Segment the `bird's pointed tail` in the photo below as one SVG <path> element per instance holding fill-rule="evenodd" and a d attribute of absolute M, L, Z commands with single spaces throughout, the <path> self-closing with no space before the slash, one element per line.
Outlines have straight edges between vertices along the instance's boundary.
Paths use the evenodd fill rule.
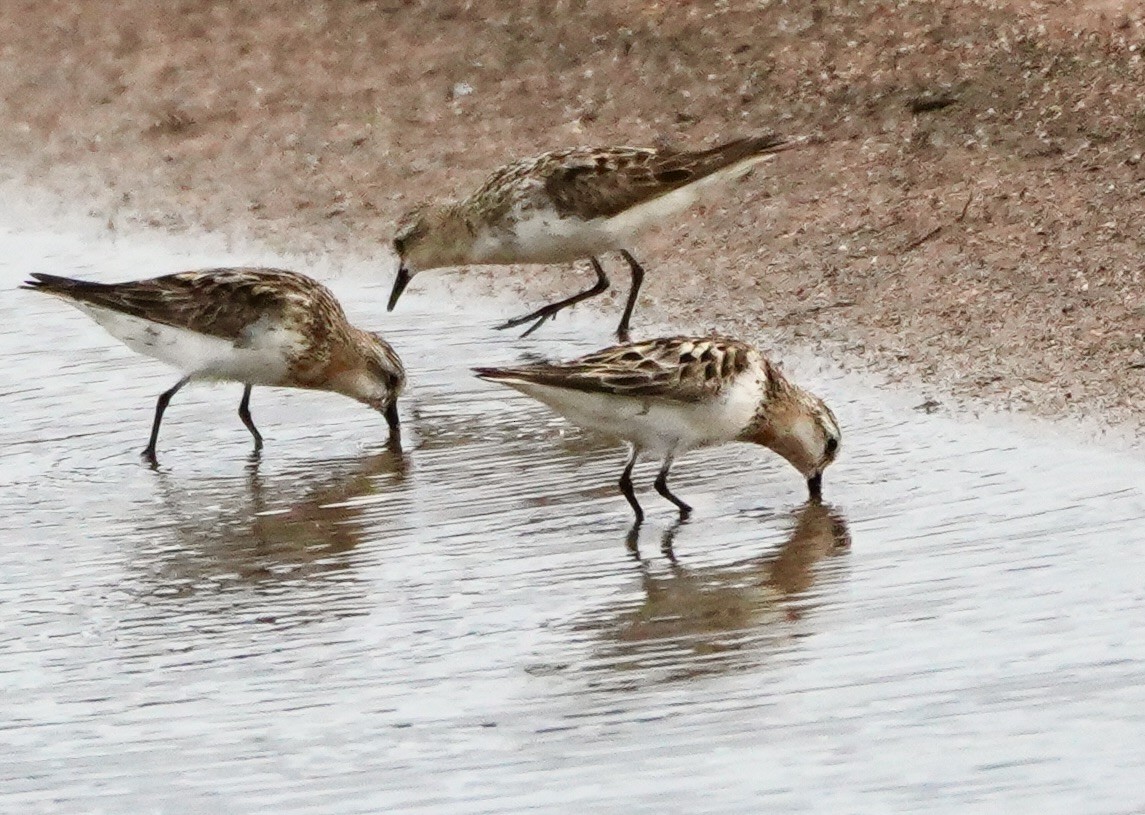
<path fill-rule="evenodd" d="M 98 283 L 43 273 L 31 273 L 30 279 L 21 284 L 20 289 L 35 290 L 73 299 L 85 299 L 84 295 L 104 289 L 107 285 Z"/>

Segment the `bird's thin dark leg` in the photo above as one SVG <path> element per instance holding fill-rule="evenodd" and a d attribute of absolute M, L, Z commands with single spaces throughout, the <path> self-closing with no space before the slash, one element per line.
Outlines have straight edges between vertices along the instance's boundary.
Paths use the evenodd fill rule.
<path fill-rule="evenodd" d="M 628 342 L 630 338 L 629 324 L 644 276 L 644 269 L 628 251 L 622 249 L 621 254 L 630 266 L 631 272 L 631 285 L 624 311 L 616 332 L 618 340 L 622 342 Z"/>
<path fill-rule="evenodd" d="M 562 310 L 584 300 L 600 294 L 609 288 L 610 283 L 599 261 L 595 258 L 590 258 L 593 268 L 597 275 L 597 281 L 593 286 L 568 298 L 546 306 L 523 316 L 511 319 L 496 327 L 499 330 L 512 328 L 535 320 L 533 325 L 525 331 L 522 337 L 528 336 L 539 328 L 543 324 Z"/>
<path fill-rule="evenodd" d="M 260 433 L 255 426 L 250 413 L 250 400 L 252 389 L 252 385 L 245 385 L 243 396 L 241 400 L 238 412 L 240 418 L 252 435 L 254 439 L 254 448 L 255 452 L 261 451 L 263 444 L 263 439 Z"/>
<path fill-rule="evenodd" d="M 389 446 L 394 452 L 401 453 L 401 448 L 400 417 L 398 412 L 396 400 L 393 400 L 384 410 L 384 415 L 390 430 L 389 437 Z"/>
<path fill-rule="evenodd" d="M 656 491 L 662 496 L 669 500 L 679 508 L 681 521 L 686 520 L 692 512 L 692 508 L 686 503 L 673 494 L 669 489 L 667 483 L 667 477 L 674 457 L 670 455 L 665 458 L 654 484 Z"/>
<path fill-rule="evenodd" d="M 635 513 L 634 529 L 643 523 L 644 517 L 642 509 L 636 498 L 633 488 L 631 476 L 640 451 L 633 446 L 630 456 L 621 476 L 619 483 L 620 490 L 627 500 Z"/>
<path fill-rule="evenodd" d="M 156 446 L 163 415 L 172 397 L 192 378 L 188 376 L 178 381 L 173 387 L 161 394 L 157 401 L 153 424 L 148 445 L 141 455 L 153 465 L 157 465 Z"/>

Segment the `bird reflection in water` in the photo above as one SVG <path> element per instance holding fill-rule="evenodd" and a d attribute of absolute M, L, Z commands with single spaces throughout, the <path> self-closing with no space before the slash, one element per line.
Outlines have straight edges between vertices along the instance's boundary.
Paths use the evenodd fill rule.
<path fill-rule="evenodd" d="M 198 478 L 176 479 L 164 471 L 156 472 L 163 509 L 161 521 L 149 520 L 134 565 L 146 573 L 147 593 L 153 597 L 175 598 L 244 587 L 265 591 L 282 583 L 304 584 L 319 576 L 345 571 L 352 566 L 347 554 L 361 542 L 367 529 L 384 528 L 387 517 L 401 516 L 402 491 L 393 488 L 404 479 L 408 461 L 395 450 L 386 449 L 354 458 L 306 462 L 294 470 L 265 475 L 258 459 L 252 458 L 242 479 L 206 479 Z M 369 500 L 377 494 L 387 500 Z"/>
<path fill-rule="evenodd" d="M 654 571 L 654 563 L 640 560 L 643 596 L 638 603 L 604 610 L 576 628 L 595 632 L 601 640 L 591 660 L 591 669 L 639 673 L 640 685 L 656 678 L 672 680 L 732 670 L 758 663 L 760 651 L 779 649 L 807 631 L 801 627 L 791 627 L 822 599 L 822 587 L 816 598 L 807 595 L 821 572 L 820 561 L 850 550 L 850 534 L 844 517 L 829 505 L 811 501 L 793 513 L 794 525 L 783 546 L 762 556 L 715 567 L 684 567 L 675 561 L 671 542 L 681 527 L 677 524 L 665 531 L 660 546 L 670 561 L 666 570 Z M 640 554 L 630 532 L 627 542 L 637 558 Z"/>

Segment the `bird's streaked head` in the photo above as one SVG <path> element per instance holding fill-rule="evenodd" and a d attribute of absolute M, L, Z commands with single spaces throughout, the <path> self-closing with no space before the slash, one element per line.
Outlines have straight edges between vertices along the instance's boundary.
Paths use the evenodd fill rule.
<path fill-rule="evenodd" d="M 472 234 L 457 207 L 450 204 L 421 204 L 406 212 L 399 220 L 393 241 L 393 248 L 399 260 L 399 267 L 387 308 L 392 310 L 411 279 L 419 272 L 431 269 L 461 265 L 468 262 L 472 245 Z"/>
<path fill-rule="evenodd" d="M 821 497 L 822 473 L 837 457 L 841 443 L 841 431 L 833 412 L 818 396 L 780 378 L 781 386 L 771 385 L 771 393 L 741 438 L 770 448 L 791 463 L 806 479 L 811 498 L 817 500 Z M 777 377 L 783 376 L 775 371 Z"/>
<path fill-rule="evenodd" d="M 348 396 L 373 408 L 383 412 L 395 402 L 405 387 L 406 381 L 405 371 L 400 359 L 389 344 L 379 334 L 360 330 L 355 330 L 355 343 L 357 354 L 357 363 L 344 370 L 339 378 L 336 389 Z"/>

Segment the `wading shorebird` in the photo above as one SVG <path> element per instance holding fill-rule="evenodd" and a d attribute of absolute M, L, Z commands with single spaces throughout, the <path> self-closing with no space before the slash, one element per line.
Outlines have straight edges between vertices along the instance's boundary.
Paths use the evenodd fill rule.
<path fill-rule="evenodd" d="M 647 228 L 689 207 L 703 191 L 745 175 L 755 165 L 779 151 L 802 144 L 770 134 L 734 140 L 707 150 L 695 151 L 627 147 L 579 148 L 551 152 L 514 162 L 495 171 L 474 193 L 459 201 L 420 204 L 400 217 L 393 243 L 400 265 L 388 303 L 391 312 L 414 274 L 431 269 L 468 265 L 545 264 L 571 263 L 588 257 L 598 278 L 593 287 L 498 326 L 502 330 L 531 322 L 526 337 L 565 308 L 604 292 L 611 284 L 596 256 L 611 251 L 619 252 L 631 268 L 632 282 L 616 334 L 623 343 L 629 339 L 629 324 L 645 271 L 628 250 L 633 239 Z"/>
<path fill-rule="evenodd" d="M 253 437 L 255 453 L 261 450 L 263 440 L 250 415 L 249 404 L 253 385 L 325 390 L 343 394 L 382 412 L 389 426 L 391 448 L 400 449 L 399 420 L 396 403 L 405 383 L 405 371 L 393 348 L 378 335 L 350 326 L 341 305 L 326 287 L 303 274 L 264 268 L 228 268 L 186 272 L 131 282 L 105 284 L 36 273 L 22 287 L 60 296 L 85 313 L 132 350 L 179 368 L 185 375 L 158 398 L 149 442 L 142 455 L 154 465 L 161 419 L 173 395 L 192 380 L 234 381 L 245 385 L 238 414 Z"/>
<path fill-rule="evenodd" d="M 684 521 L 692 508 L 669 490 L 667 480 L 674 457 L 688 450 L 737 440 L 766 446 L 790 462 L 805 478 L 812 500 L 820 500 L 823 471 L 837 456 L 842 435 L 835 417 L 822 400 L 786 379 L 777 367 L 754 347 L 732 338 L 677 336 L 614 346 L 568 362 L 538 363 L 515 367 L 474 369 L 479 377 L 510 386 L 536 399 L 578 425 L 627 441 L 631 452 L 618 485 L 635 513 L 637 527 L 645 517 L 633 490 L 631 475 L 638 458 L 645 452 L 659 457 L 662 463 L 654 485 L 657 492 L 677 506 Z"/>

